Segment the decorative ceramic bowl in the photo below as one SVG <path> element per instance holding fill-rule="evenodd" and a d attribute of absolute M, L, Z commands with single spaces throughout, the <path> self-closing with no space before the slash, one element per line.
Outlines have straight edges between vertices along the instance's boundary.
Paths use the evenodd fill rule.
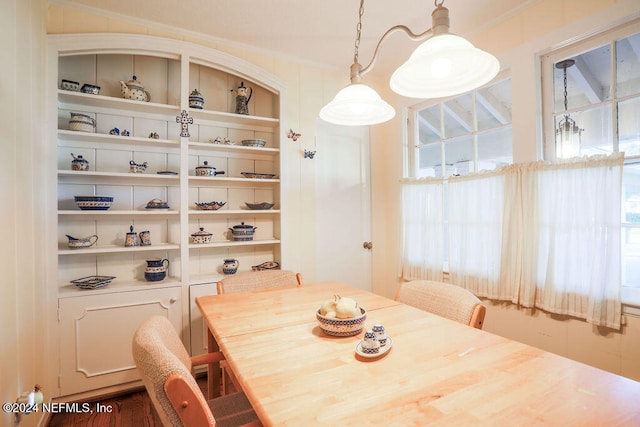
<path fill-rule="evenodd" d="M 64 90 L 75 91 L 77 91 L 76 92 L 80 90 L 80 86 L 79 82 L 74 81 L 65 79 L 62 79 L 60 88 Z"/>
<path fill-rule="evenodd" d="M 85 93 L 90 94 L 98 95 L 100 91 L 100 86 L 89 84 L 84 84 L 81 89 L 81 92 Z"/>
<path fill-rule="evenodd" d="M 267 144 L 265 140 L 257 139 L 251 139 L 249 140 L 242 140 L 241 142 L 243 146 L 258 147 L 263 147 Z"/>
<path fill-rule="evenodd" d="M 316 317 L 319 323 L 319 327 L 325 334 L 333 336 L 351 336 L 356 335 L 362 331 L 366 317 L 366 309 L 359 307 L 361 313 L 358 317 L 343 319 L 335 318 L 331 318 L 321 315 L 319 308 L 316 313 Z"/>
<path fill-rule="evenodd" d="M 249 209 L 254 210 L 266 210 L 271 209 L 274 205 L 274 203 L 265 202 L 257 203 L 251 203 L 245 202 L 245 203 Z"/>
<path fill-rule="evenodd" d="M 192 243 L 195 244 L 203 244 L 210 243 L 212 238 L 212 233 L 207 232 L 201 227 L 198 232 L 192 233 L 191 235 Z"/>
<path fill-rule="evenodd" d="M 233 228 L 228 228 L 231 232 L 234 241 L 249 241 L 253 240 L 255 231 L 258 228 L 251 225 L 246 224 L 242 221 L 241 224 L 234 225 Z"/>
<path fill-rule="evenodd" d="M 227 202 L 219 202 L 213 201 L 211 202 L 200 202 L 202 203 L 196 202 L 195 204 L 199 209 L 204 210 L 217 210 L 224 206 Z"/>
<path fill-rule="evenodd" d="M 82 210 L 107 210 L 111 207 L 114 198 L 110 196 L 74 196 L 75 201 L 78 207 Z"/>
<path fill-rule="evenodd" d="M 280 266 L 278 262 L 272 261 L 262 262 L 261 264 L 252 266 L 252 270 L 254 271 L 258 271 L 271 270 L 279 269 Z"/>
<path fill-rule="evenodd" d="M 89 115 L 82 113 L 74 112 L 70 112 L 69 127 L 70 130 L 75 131 L 89 132 L 91 133 L 95 132 L 96 122 L 94 118 Z"/>

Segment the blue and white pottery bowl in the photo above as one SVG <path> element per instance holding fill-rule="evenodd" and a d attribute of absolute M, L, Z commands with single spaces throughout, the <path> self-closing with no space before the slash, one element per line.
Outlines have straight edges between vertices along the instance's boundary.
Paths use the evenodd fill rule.
<path fill-rule="evenodd" d="M 336 318 L 332 318 L 321 315 L 319 308 L 316 313 L 316 317 L 319 323 L 319 327 L 325 334 L 333 336 L 351 336 L 356 335 L 362 331 L 364 323 L 366 319 L 366 311 L 363 307 L 358 307 L 360 310 L 360 315 L 353 318 L 342 319 Z"/>
<path fill-rule="evenodd" d="M 98 95 L 100 91 L 100 86 L 89 84 L 84 84 L 81 89 L 81 92 L 85 93 L 90 94 Z"/>
<path fill-rule="evenodd" d="M 113 202 L 114 198 L 110 196 L 74 196 L 75 201 L 78 207 L 82 210 L 108 210 L 111 206 Z"/>
<path fill-rule="evenodd" d="M 75 112 L 70 112 L 69 129 L 73 131 L 80 131 L 94 133 L 96 126 L 96 122 L 94 118 L 87 114 Z"/>

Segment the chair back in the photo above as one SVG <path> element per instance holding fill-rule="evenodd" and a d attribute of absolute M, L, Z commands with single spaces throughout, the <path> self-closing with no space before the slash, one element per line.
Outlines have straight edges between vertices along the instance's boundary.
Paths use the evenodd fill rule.
<path fill-rule="evenodd" d="M 477 328 L 482 329 L 486 312 L 486 308 L 480 299 L 469 291 L 456 285 L 442 282 L 425 280 L 418 280 L 401 284 L 397 292 L 395 300 L 452 320 Z"/>
<path fill-rule="evenodd" d="M 265 270 L 259 271 L 244 272 L 232 275 L 226 277 L 217 283 L 217 288 L 218 294 L 229 293 L 234 293 L 246 291 L 270 289 L 283 287 L 298 286 L 302 285 L 302 281 L 301 274 L 286 270 Z"/>
<path fill-rule="evenodd" d="M 132 345 L 133 357 L 146 389 L 159 416 L 165 426 L 184 426 L 181 417 L 174 407 L 165 390 L 165 385 L 170 378 L 175 381 L 177 377 L 183 384 L 182 388 L 196 400 L 190 406 L 191 410 L 196 409 L 201 412 L 200 419 L 207 421 L 199 425 L 216 425 L 212 413 L 208 410 L 207 402 L 192 375 L 192 367 L 191 360 L 173 325 L 167 318 L 160 316 L 154 316 L 145 321 L 134 334 Z"/>

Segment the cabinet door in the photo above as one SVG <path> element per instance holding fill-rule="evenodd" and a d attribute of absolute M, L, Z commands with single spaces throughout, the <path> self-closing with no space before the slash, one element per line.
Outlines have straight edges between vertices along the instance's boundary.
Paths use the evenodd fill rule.
<path fill-rule="evenodd" d="M 181 330 L 180 287 L 158 289 L 110 294 L 99 294 L 59 299 L 60 355 L 60 395 L 68 395 L 126 383 L 140 379 L 132 355 L 131 347 L 133 334 L 143 321 L 152 316 L 159 315 L 169 318 L 179 332 Z"/>

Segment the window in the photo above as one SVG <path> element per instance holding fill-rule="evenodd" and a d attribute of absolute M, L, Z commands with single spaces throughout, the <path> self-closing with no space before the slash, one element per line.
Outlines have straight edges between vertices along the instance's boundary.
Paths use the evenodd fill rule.
<path fill-rule="evenodd" d="M 418 106 L 412 109 L 411 120 L 415 120 L 415 132 L 414 143 L 409 152 L 410 163 L 409 174 L 414 177 L 447 177 L 453 175 L 462 175 L 483 170 L 491 170 L 504 165 L 512 163 L 511 110 L 511 79 L 505 79 L 498 82 L 462 95 L 435 104 Z"/>
<path fill-rule="evenodd" d="M 622 249 L 621 254 L 623 295 L 627 292 L 640 292 L 640 119 L 640 29 L 640 22 L 636 21 L 622 27 L 555 52 L 543 57 L 543 103 L 545 122 L 545 158 L 566 157 L 625 152 L 622 197 Z M 558 123 L 568 114 L 580 129 L 580 145 L 577 152 L 564 150 L 557 131 Z M 568 59 L 574 63 L 567 68 L 566 89 L 567 104 L 565 109 L 564 69 L 556 65 Z"/>

